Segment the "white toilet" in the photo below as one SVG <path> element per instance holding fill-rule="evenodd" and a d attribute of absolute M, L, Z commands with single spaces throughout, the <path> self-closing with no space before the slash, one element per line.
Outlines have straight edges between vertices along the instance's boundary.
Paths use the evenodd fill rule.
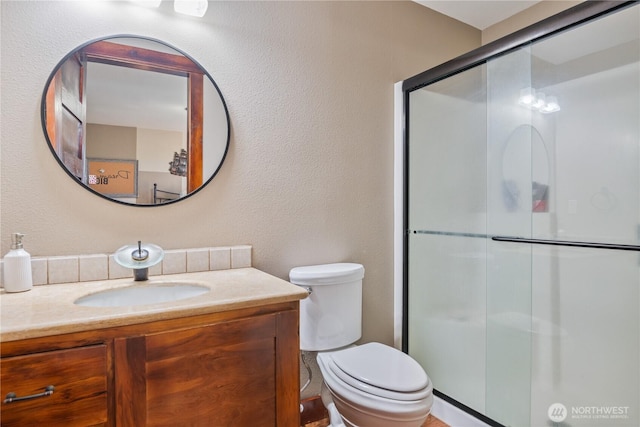
<path fill-rule="evenodd" d="M 408 355 L 396 349 L 380 343 L 369 343 L 358 346 L 352 344 L 361 337 L 362 291 L 363 265 L 350 263 L 338 263 L 293 268 L 290 272 L 291 283 L 307 288 L 311 294 L 300 303 L 300 342 L 302 351 L 318 351 L 317 361 L 324 380 L 322 394 L 322 399 L 330 414 L 332 427 L 346 426 L 363 427 L 420 427 L 429 415 L 433 403 L 432 384 L 422 367 Z"/>

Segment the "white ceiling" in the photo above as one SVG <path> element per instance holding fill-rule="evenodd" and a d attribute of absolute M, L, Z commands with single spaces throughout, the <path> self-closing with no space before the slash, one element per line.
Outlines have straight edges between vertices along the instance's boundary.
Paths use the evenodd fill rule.
<path fill-rule="evenodd" d="M 187 81 L 186 77 L 94 62 L 88 62 L 87 67 L 86 92 L 87 123 L 113 125 L 138 128 L 186 132 L 188 97 Z"/>
<path fill-rule="evenodd" d="M 417 2 L 429 8 L 479 29 L 483 30 L 520 12 L 532 6 L 541 0 L 499 0 L 495 1 L 473 0 L 414 0 Z"/>

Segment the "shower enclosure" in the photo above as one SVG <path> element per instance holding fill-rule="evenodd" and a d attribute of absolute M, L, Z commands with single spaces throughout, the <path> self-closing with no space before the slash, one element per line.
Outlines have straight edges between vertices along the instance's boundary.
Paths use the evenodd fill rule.
<path fill-rule="evenodd" d="M 405 184 L 403 349 L 421 363 L 430 376 L 439 396 L 493 424 L 517 426 L 639 426 L 640 418 L 640 7 L 637 2 L 587 2 L 403 82 L 405 125 Z"/>

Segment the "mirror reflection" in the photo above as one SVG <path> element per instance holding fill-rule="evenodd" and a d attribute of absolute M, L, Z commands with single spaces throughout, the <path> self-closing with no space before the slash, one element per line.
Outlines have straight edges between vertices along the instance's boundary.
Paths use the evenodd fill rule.
<path fill-rule="evenodd" d="M 502 161 L 503 181 L 503 198 L 508 211 L 527 210 L 534 212 L 548 212 L 549 174 L 549 159 L 545 142 L 537 128 L 528 124 L 519 126 L 512 132 L 507 141 L 504 149 Z"/>
<path fill-rule="evenodd" d="M 51 150 L 62 167 L 79 183 L 94 193 L 120 203 L 149 206 L 175 202 L 198 191 L 214 177 L 225 158 L 229 142 L 229 122 L 227 109 L 219 89 L 206 71 L 187 55 L 157 40 L 128 36 L 118 36 L 91 42 L 81 46 L 66 56 L 53 71 L 45 88 L 42 105 L 43 128 Z"/>

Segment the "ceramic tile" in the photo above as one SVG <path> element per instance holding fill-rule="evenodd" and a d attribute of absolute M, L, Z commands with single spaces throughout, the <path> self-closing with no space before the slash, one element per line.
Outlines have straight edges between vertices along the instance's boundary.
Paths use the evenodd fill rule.
<path fill-rule="evenodd" d="M 34 285 L 58 284 L 79 281 L 89 281 L 128 278 L 134 277 L 132 270 L 121 266 L 115 262 L 113 255 L 101 254 L 91 254 L 90 255 L 51 257 L 32 257 L 32 272 Z M 156 276 L 164 274 L 176 274 L 188 272 L 197 272 L 223 270 L 233 268 L 239 268 L 252 267 L 252 245 L 239 245 L 231 247 L 196 248 L 185 250 L 170 250 L 165 252 L 165 260 L 149 269 L 149 276 Z M 0 259 L 0 287 L 3 287 L 3 261 Z"/>
<path fill-rule="evenodd" d="M 108 279 L 109 274 L 108 262 L 109 264 L 108 255 L 104 254 L 97 254 L 93 255 L 81 255 L 79 258 L 79 281 L 85 281 L 104 280 Z"/>
<path fill-rule="evenodd" d="M 242 268 L 251 267 L 252 263 L 252 247 L 249 245 L 242 245 L 240 246 L 235 246 L 231 247 L 231 268 Z"/>
<path fill-rule="evenodd" d="M 113 279 L 126 278 L 133 277 L 133 273 L 131 269 L 122 266 L 116 262 L 113 254 L 109 255 L 109 260 L 108 264 L 109 272 L 108 270 L 109 279 Z"/>
<path fill-rule="evenodd" d="M 187 271 L 186 268 L 187 261 L 186 260 L 186 250 L 169 250 L 165 252 L 164 258 L 162 262 L 162 268 L 163 274 L 173 274 L 184 273 Z"/>
<path fill-rule="evenodd" d="M 149 276 L 156 276 L 161 275 L 163 274 L 162 269 L 162 262 L 160 262 L 155 265 L 149 268 Z"/>
<path fill-rule="evenodd" d="M 32 271 L 32 275 L 33 285 L 48 285 L 48 259 L 45 257 L 34 257 L 31 259 Z"/>
<path fill-rule="evenodd" d="M 209 249 L 205 248 L 198 249 L 187 249 L 186 253 L 187 259 L 187 272 L 209 271 Z"/>
<path fill-rule="evenodd" d="M 230 247 L 217 247 L 209 249 L 210 269 L 211 271 L 220 270 L 225 270 L 231 268 L 231 262 Z"/>
<path fill-rule="evenodd" d="M 48 283 L 50 284 L 74 282 L 78 282 L 79 278 L 79 262 L 78 256 L 61 256 L 57 257 L 48 257 Z"/>

